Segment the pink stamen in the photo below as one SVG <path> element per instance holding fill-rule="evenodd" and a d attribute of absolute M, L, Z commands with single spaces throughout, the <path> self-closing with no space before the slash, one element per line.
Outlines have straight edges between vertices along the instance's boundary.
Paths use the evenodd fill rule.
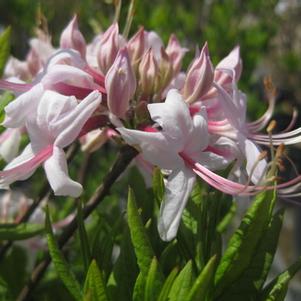
<path fill-rule="evenodd" d="M 89 95 L 90 93 L 94 91 L 93 89 L 80 87 L 75 86 L 61 82 L 60 82 L 51 86 L 52 90 L 67 96 L 72 96 L 72 95 L 79 99 L 83 99 Z M 106 93 L 105 89 L 104 88 L 100 86 L 98 89 L 98 91 L 102 93 Z"/>
<path fill-rule="evenodd" d="M 35 154 L 33 158 L 30 159 L 24 163 L 21 164 L 16 167 L 7 170 L 1 171 L 0 172 L 0 178 L 4 178 L 16 175 L 17 174 L 23 174 L 28 172 L 38 167 L 38 166 L 49 158 L 50 158 L 53 152 L 53 145 L 49 145 L 43 149 L 36 154 Z"/>
<path fill-rule="evenodd" d="M 0 78 L 0 89 L 5 90 L 9 90 L 15 92 L 26 92 L 30 90 L 33 86 L 33 84 L 26 83 L 18 83 L 10 82 L 5 80 L 1 80 Z"/>
<path fill-rule="evenodd" d="M 104 86 L 105 78 L 105 77 L 94 69 L 87 65 L 85 69 L 85 71 L 93 77 L 95 82 L 102 86 Z"/>

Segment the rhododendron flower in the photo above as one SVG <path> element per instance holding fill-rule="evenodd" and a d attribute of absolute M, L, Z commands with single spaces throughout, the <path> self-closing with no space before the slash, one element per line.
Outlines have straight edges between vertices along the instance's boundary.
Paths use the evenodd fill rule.
<path fill-rule="evenodd" d="M 75 97 L 67 97 L 52 91 L 46 91 L 38 104 L 36 116 L 26 119 L 26 127 L 31 143 L 27 145 L 23 152 L 6 166 L 3 172 L 0 172 L 0 182 L 2 187 L 5 187 L 17 180 L 25 180 L 34 172 L 37 167 L 43 163 L 47 178 L 51 187 L 56 195 L 67 195 L 75 197 L 79 196 L 82 191 L 82 186 L 71 179 L 68 174 L 67 165 L 65 154 L 63 149 L 70 144 L 78 137 L 81 130 L 85 123 L 97 108 L 101 101 L 101 95 L 96 91 L 93 92 L 79 103 Z"/>
<path fill-rule="evenodd" d="M 182 97 L 177 90 L 169 90 L 165 103 L 149 104 L 148 108 L 152 119 L 162 127 L 162 131 L 141 131 L 122 128 L 117 129 L 128 144 L 135 146 L 141 150 L 143 158 L 147 161 L 164 169 L 171 171 L 167 179 L 165 196 L 160 211 L 160 216 L 158 227 L 160 235 L 163 240 L 170 240 L 175 237 L 180 221 L 182 213 L 184 209 L 195 180 L 195 174 L 185 163 L 182 157 L 183 154 L 210 168 L 215 168 L 222 159 L 222 158 L 212 153 L 203 151 L 207 148 L 209 141 L 209 136 L 207 126 L 207 118 L 205 110 L 201 111 L 192 118 L 190 116 L 188 105 L 184 102 Z"/>

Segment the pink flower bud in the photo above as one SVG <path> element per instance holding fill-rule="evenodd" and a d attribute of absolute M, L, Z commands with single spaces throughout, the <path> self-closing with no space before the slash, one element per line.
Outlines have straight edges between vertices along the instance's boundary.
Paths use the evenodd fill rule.
<path fill-rule="evenodd" d="M 139 70 L 140 82 L 139 81 L 141 91 L 143 96 L 147 96 L 152 95 L 155 91 L 155 86 L 156 78 L 158 74 L 158 65 L 156 60 L 154 56 L 152 48 L 150 48 L 143 56 L 139 66 Z"/>
<path fill-rule="evenodd" d="M 128 52 L 132 62 L 132 65 L 135 66 L 143 54 L 144 50 L 144 29 L 142 26 L 135 35 L 128 41 L 127 46 Z"/>
<path fill-rule="evenodd" d="M 180 71 L 182 63 L 182 59 L 185 54 L 188 50 L 186 48 L 182 48 L 177 38 L 174 34 L 172 34 L 169 39 L 168 45 L 167 45 L 166 49 L 166 53 L 167 53 L 171 60 L 174 74 L 176 74 Z"/>
<path fill-rule="evenodd" d="M 106 74 L 109 69 L 112 65 L 115 59 L 119 49 L 119 28 L 117 23 L 115 23 L 110 26 L 102 36 L 100 42 L 98 51 L 97 56 L 98 64 L 101 71 L 105 74 Z"/>
<path fill-rule="evenodd" d="M 61 34 L 60 43 L 60 47 L 65 49 L 66 48 L 71 48 L 78 51 L 81 54 L 82 58 L 85 58 L 86 52 L 86 43 L 84 38 L 82 34 L 79 30 L 78 27 L 77 16 L 75 15 L 71 21 Z"/>
<path fill-rule="evenodd" d="M 156 92 L 162 89 L 167 86 L 170 82 L 173 76 L 173 68 L 172 63 L 170 58 L 162 46 L 161 51 L 161 59 L 159 65 L 159 73 L 157 77 L 156 78 L 156 85 L 155 90 Z"/>
<path fill-rule="evenodd" d="M 194 61 L 188 70 L 183 90 L 183 95 L 186 100 L 186 102 L 190 104 L 196 101 L 210 89 L 213 81 L 213 67 L 209 55 L 207 43 L 206 43 L 203 48 L 200 54 Z"/>
<path fill-rule="evenodd" d="M 121 118 L 125 118 L 126 113 L 129 107 L 129 101 L 133 96 L 135 92 L 136 88 L 136 79 L 130 61 L 127 49 L 128 48 L 124 47 L 119 52 L 113 64 L 110 69 L 109 69 L 105 78 L 105 86 L 107 93 L 107 102 L 109 110 L 116 116 Z"/>
<path fill-rule="evenodd" d="M 163 43 L 160 37 L 156 32 L 152 31 L 149 32 L 145 31 L 144 31 L 145 49 L 153 48 L 152 49 L 154 57 L 158 60 L 160 59 L 161 52 L 161 48 L 164 47 Z"/>

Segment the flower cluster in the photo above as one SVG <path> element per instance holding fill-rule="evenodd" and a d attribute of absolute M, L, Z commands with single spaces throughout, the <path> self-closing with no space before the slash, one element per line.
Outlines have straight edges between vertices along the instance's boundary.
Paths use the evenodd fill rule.
<path fill-rule="evenodd" d="M 150 172 L 156 166 L 162 169 L 166 175 L 165 197 L 161 206 L 158 227 L 161 238 L 168 241 L 175 237 L 183 211 L 197 175 L 214 188 L 231 195 L 252 195 L 263 189 L 273 189 L 284 146 L 301 142 L 301 128 L 291 130 L 295 122 L 295 114 L 287 130 L 275 135 L 269 125 L 266 134 L 258 133 L 270 124 L 275 104 L 275 91 L 268 82 L 268 108 L 262 117 L 249 123 L 246 116 L 247 96 L 237 88 L 242 69 L 242 63 L 238 45 L 214 67 L 211 61 L 207 44 L 196 51 L 195 57 L 186 71 L 182 71 L 182 60 L 188 49 L 181 46 L 175 35 L 171 35 L 166 48 L 157 33 L 140 28 L 129 40 L 121 35 L 117 23 L 112 24 L 105 32 L 97 35 L 89 45 L 79 30 L 76 15 L 62 33 L 58 50 L 53 47 L 48 36 L 43 35 L 30 41 L 30 50 L 25 61 L 10 58 L 5 70 L 5 79 L 0 80 L 0 89 L 12 91 L 16 97 L 5 108 L 5 121 L 1 124 L 7 128 L 1 135 L 0 155 L 9 163 L 0 174 L 0 187 L 6 187 L 15 181 L 29 178 L 38 166 L 43 165 L 49 184 L 56 195 L 80 196 L 83 187 L 69 177 L 64 148 L 79 138 L 84 150 L 95 150 L 112 137 L 120 136 L 124 142 L 136 148 L 140 153 L 136 161 L 145 172 Z M 290 197 L 298 195 L 297 187 L 301 178 L 297 177 L 289 181 L 276 185 L 280 194 Z M 31 142 L 17 156 L 20 137 L 26 132 Z M 215 173 L 231 165 L 229 179 Z M 272 155 L 269 162 L 267 152 L 260 148 L 266 145 L 270 147 Z"/>

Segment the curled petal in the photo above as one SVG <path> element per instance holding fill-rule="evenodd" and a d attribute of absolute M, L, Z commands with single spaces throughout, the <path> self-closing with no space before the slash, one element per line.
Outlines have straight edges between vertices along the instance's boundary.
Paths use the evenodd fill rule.
<path fill-rule="evenodd" d="M 64 151 L 58 147 L 54 147 L 52 156 L 44 162 L 44 167 L 46 174 L 48 180 L 50 185 L 53 190 L 55 195 L 65 196 L 78 197 L 82 192 L 82 186 L 78 183 L 69 178 L 66 159 Z"/>

